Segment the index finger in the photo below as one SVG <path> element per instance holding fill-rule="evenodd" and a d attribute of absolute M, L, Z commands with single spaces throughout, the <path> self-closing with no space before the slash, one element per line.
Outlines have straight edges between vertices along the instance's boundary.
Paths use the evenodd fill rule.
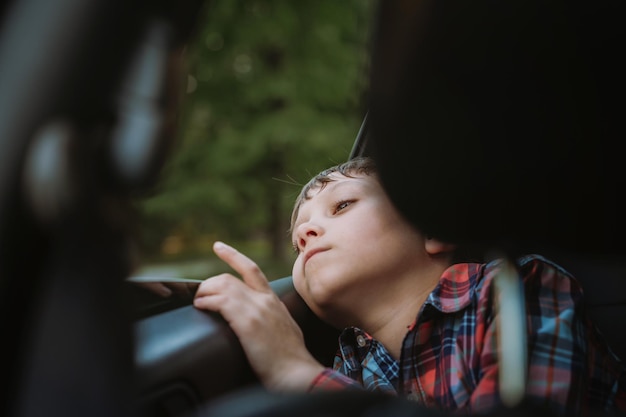
<path fill-rule="evenodd" d="M 238 273 L 240 274 L 244 282 L 250 287 L 259 291 L 265 291 L 272 290 L 267 279 L 256 263 L 249 258 L 232 247 L 222 242 L 218 241 L 213 244 L 213 249 L 217 256 L 224 261 Z"/>

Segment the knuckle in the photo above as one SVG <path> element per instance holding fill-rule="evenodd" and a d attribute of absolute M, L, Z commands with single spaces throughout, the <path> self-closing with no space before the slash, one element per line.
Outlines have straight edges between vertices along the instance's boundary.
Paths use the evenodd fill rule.
<path fill-rule="evenodd" d="M 215 277 L 215 281 L 214 284 L 216 289 L 221 291 L 225 291 L 232 287 L 237 278 L 232 275 L 227 273 L 223 273 Z"/>
<path fill-rule="evenodd" d="M 227 288 L 231 285 L 232 281 L 235 277 L 228 273 L 224 273 L 206 279 L 199 285 L 198 290 L 199 293 L 205 293 L 210 292 L 221 291 Z"/>
<path fill-rule="evenodd" d="M 262 275 L 263 273 L 260 267 L 255 263 L 251 261 L 246 265 L 245 266 L 245 271 L 247 274 L 256 275 Z"/>
<path fill-rule="evenodd" d="M 260 307 L 265 310 L 271 310 L 271 309 L 275 308 L 276 302 L 276 298 L 273 293 L 267 293 L 259 297 Z"/>
<path fill-rule="evenodd" d="M 241 325 L 242 330 L 246 331 L 247 332 L 252 332 L 256 331 L 260 328 L 262 323 L 261 320 L 260 315 L 256 314 L 249 314 L 251 315 L 246 315 L 246 317 L 242 320 Z"/>

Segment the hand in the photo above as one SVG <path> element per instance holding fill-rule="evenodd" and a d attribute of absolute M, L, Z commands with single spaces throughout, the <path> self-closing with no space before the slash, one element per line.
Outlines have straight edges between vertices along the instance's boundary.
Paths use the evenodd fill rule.
<path fill-rule="evenodd" d="M 277 390 L 306 390 L 312 381 L 325 367 L 316 361 L 306 348 L 302 332 L 283 303 L 273 291 L 265 276 L 256 263 L 233 248 L 221 242 L 216 242 L 213 248 L 215 253 L 238 273 L 242 276 L 242 280 L 228 273 L 221 274 L 203 281 L 196 293 L 194 304 L 197 308 L 219 312 L 229 324 L 238 337 L 250 364 L 266 388 Z"/>

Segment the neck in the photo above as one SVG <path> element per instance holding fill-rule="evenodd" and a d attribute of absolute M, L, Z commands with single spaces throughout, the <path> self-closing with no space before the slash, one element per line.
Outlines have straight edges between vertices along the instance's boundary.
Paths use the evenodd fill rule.
<path fill-rule="evenodd" d="M 402 300 L 397 301 L 385 310 L 378 310 L 378 314 L 374 316 L 370 316 L 371 320 L 367 322 L 362 323 L 362 328 L 370 334 L 377 340 L 384 345 L 394 359 L 399 361 L 404 338 L 410 325 L 414 323 L 421 308 L 432 290 L 436 284 L 431 287 L 433 288 L 425 289 L 417 295 L 414 291 L 410 300 L 407 296 Z"/>
<path fill-rule="evenodd" d="M 394 359 L 399 360 L 402 347 L 402 343 L 407 332 L 407 328 L 414 323 L 421 308 L 429 295 L 438 284 L 442 274 L 449 265 L 448 261 L 437 261 L 426 265 L 417 263 L 406 267 L 403 271 L 389 271 L 387 280 L 376 279 L 368 281 L 368 285 L 356 287 L 356 291 L 343 293 L 344 297 L 322 306 L 310 305 L 316 315 L 332 326 L 338 329 L 354 326 L 365 331 L 385 346 Z"/>

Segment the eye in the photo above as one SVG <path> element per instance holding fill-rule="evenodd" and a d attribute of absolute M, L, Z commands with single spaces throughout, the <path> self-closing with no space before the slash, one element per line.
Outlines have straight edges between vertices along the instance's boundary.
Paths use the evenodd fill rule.
<path fill-rule="evenodd" d="M 354 202 L 353 200 L 341 200 L 334 204 L 334 212 L 335 214 L 343 210 L 348 207 L 348 206 Z"/>

